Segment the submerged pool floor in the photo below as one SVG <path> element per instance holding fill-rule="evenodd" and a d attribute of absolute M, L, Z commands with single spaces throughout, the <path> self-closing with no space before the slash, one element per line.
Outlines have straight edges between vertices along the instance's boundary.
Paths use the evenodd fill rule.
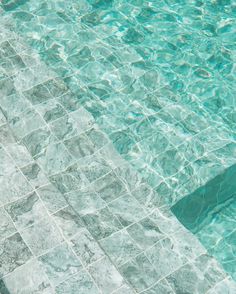
<path fill-rule="evenodd" d="M 180 223 L 171 211 L 177 206 L 236 163 L 235 124 L 235 5 L 229 1 L 131 1 L 75 0 L 65 1 L 3 0 L 0 9 L 0 175 L 0 293 L 59 293 L 63 294 L 92 293 L 199 294 L 236 293 L 235 271 L 234 203 L 230 204 L 211 218 L 204 214 L 206 221 L 199 221 L 195 225 L 206 224 L 196 231 Z"/>
<path fill-rule="evenodd" d="M 203 245 L 207 248 L 208 252 L 216 258 L 227 272 L 236 280 L 236 228 L 235 224 L 236 222 L 235 218 L 236 212 L 236 200 L 235 196 L 231 203 L 230 203 L 225 207 L 221 209 L 217 212 L 212 220 L 212 222 L 203 228 L 196 235 Z"/>
<path fill-rule="evenodd" d="M 38 51 L 40 56 L 64 81 L 80 102 L 93 116 L 97 124 L 109 137 L 117 151 L 144 177 L 149 184 L 157 190 L 160 196 L 167 205 L 171 206 L 185 195 L 189 194 L 235 162 L 235 43 L 235 6 L 229 1 L 193 1 L 189 3 L 182 1 L 94 1 L 78 0 L 68 1 L 31 1 L 5 1 L 3 5 L 7 25 L 23 36 L 30 46 Z"/>
<path fill-rule="evenodd" d="M 211 254 L 219 261 L 227 272 L 236 280 L 236 197 L 236 185 L 235 181 L 236 171 L 236 164 L 226 170 L 226 171 L 210 181 L 204 186 L 201 187 L 175 204 L 171 210 L 185 227 L 195 234 L 208 251 Z"/>

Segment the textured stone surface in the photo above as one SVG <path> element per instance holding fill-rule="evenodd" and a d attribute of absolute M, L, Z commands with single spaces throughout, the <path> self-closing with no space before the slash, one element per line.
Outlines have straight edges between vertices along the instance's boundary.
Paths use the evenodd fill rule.
<path fill-rule="evenodd" d="M 1 241 L 0 246 L 0 261 L 1 259 L 0 266 L 0 275 L 1 277 L 11 272 L 15 269 L 27 262 L 32 256 L 32 254 L 28 247 L 22 238 L 19 233 L 15 233 L 15 234 Z"/>
<path fill-rule="evenodd" d="M 83 217 L 84 222 L 86 225 L 88 229 L 94 237 L 95 239 L 99 240 L 109 236 L 113 233 L 114 233 L 122 229 L 122 225 L 116 217 L 108 208 L 105 208 L 100 210 L 93 214 L 88 214 L 84 216 Z"/>
<path fill-rule="evenodd" d="M 61 281 L 65 280 L 72 275 L 76 274 L 76 273 L 82 269 L 82 265 L 80 261 L 78 259 L 77 260 L 75 255 L 68 246 L 66 243 L 63 244 L 52 249 L 52 250 L 45 254 L 39 257 L 39 261 L 40 261 L 52 284 L 55 286 L 61 283 Z"/>
<path fill-rule="evenodd" d="M 0 208 L 0 233 L 1 239 L 2 239 L 13 234 L 16 230 L 12 221 L 10 217 L 4 209 L 5 208 Z"/>
<path fill-rule="evenodd" d="M 79 256 L 81 260 L 84 264 L 88 265 L 95 262 L 95 261 L 99 260 L 104 256 L 104 252 L 103 251 L 95 240 L 87 230 L 83 230 L 78 234 L 71 239 L 71 244 L 72 242 L 73 249 L 78 256 Z"/>
<path fill-rule="evenodd" d="M 0 202 L 3 204 L 13 201 L 28 193 L 32 190 L 32 188 L 24 177 L 21 173 L 20 171 L 9 156 L 4 149 L 0 147 L 1 162 L 0 167 L 1 165 L 1 171 L 2 175 L 0 178 L 0 188 L 1 198 Z"/>
<path fill-rule="evenodd" d="M 21 168 L 21 170 L 22 172 L 29 182 L 35 189 L 41 186 L 45 185 L 49 183 L 47 178 L 38 165 L 39 164 L 33 163 Z"/>
<path fill-rule="evenodd" d="M 54 214 L 53 213 L 53 217 L 56 223 L 61 230 L 64 236 L 69 239 L 72 237 L 84 228 L 84 224 L 80 217 L 76 212 L 71 206 L 66 206 L 66 207 L 58 211 Z"/>
<path fill-rule="evenodd" d="M 19 268 L 9 275 L 3 279 L 5 285 L 9 292 L 10 293 L 39 293 L 48 294 L 53 292 L 52 287 L 51 287 L 46 275 L 45 274 L 40 266 L 37 261 L 33 260 Z"/>
<path fill-rule="evenodd" d="M 32 225 L 36 222 L 37 222 L 44 217 L 47 212 L 46 211 L 43 205 L 43 204 L 35 192 L 33 192 L 33 193 L 12 203 L 5 206 L 5 208 L 15 224 L 16 228 L 19 230 L 21 230 Z"/>
<path fill-rule="evenodd" d="M 110 293 L 115 290 L 119 288 L 123 285 L 124 281 L 122 276 L 121 275 L 107 257 L 105 257 L 94 263 L 89 267 L 89 271 L 91 275 L 94 279 L 100 289 L 102 293 Z"/>
<path fill-rule="evenodd" d="M 153 286 L 149 289 L 143 292 L 146 294 L 154 294 L 158 293 L 163 294 L 173 294 L 178 292 L 174 292 L 174 291 L 171 287 L 166 280 L 167 279 L 164 279 L 162 280 Z"/>
<path fill-rule="evenodd" d="M 62 242 L 63 240 L 62 236 L 59 230 L 56 226 L 49 218 L 50 217 L 45 217 L 45 218 L 38 222 L 36 222 L 31 226 L 22 231 L 22 236 L 27 243 L 30 247 L 35 255 L 40 255 Z"/>
<path fill-rule="evenodd" d="M 178 249 L 178 242 L 176 245 L 171 239 L 167 238 L 162 240 L 161 240 L 156 244 L 154 246 L 147 250 L 147 254 L 146 252 L 148 258 L 151 262 L 158 270 L 159 279 L 163 278 L 167 275 L 173 272 L 185 263 L 188 261 L 184 255 L 183 257 L 181 253 Z"/>
<path fill-rule="evenodd" d="M 98 289 L 91 278 L 87 273 L 83 271 L 63 282 L 56 287 L 56 293 L 59 294 L 74 294 L 78 293 L 85 294 L 93 293 L 95 294 L 100 293 Z"/>
<path fill-rule="evenodd" d="M 92 189 L 83 189 L 81 190 L 76 190 L 65 194 L 64 196 L 67 202 L 75 209 L 78 214 L 82 216 L 88 214 L 96 212 L 97 210 L 105 207 L 106 203 L 100 198 L 98 194 L 93 191 Z"/>
<path fill-rule="evenodd" d="M 175 272 L 166 278 L 169 284 L 170 284 L 174 291 L 174 293 L 206 293 L 212 286 L 214 284 L 222 280 L 226 276 L 222 269 L 218 267 L 217 263 L 209 256 L 203 255 L 198 258 L 193 264 L 189 264 L 185 265 Z M 214 264 L 214 266 L 210 266 Z"/>
<path fill-rule="evenodd" d="M 233 163 L 235 151 L 231 128 L 228 123 L 222 126 L 223 113 L 213 114 L 202 106 L 195 96 L 187 97 L 193 84 L 186 88 L 175 77 L 171 83 L 166 83 L 167 76 L 189 74 L 184 79 L 188 82 L 190 76 L 196 76 L 196 87 L 201 79 L 207 79 L 209 70 L 189 69 L 188 62 L 172 66 L 171 55 L 179 58 L 172 42 L 162 41 L 168 50 L 167 54 L 149 48 L 154 39 L 160 41 L 157 31 L 149 38 L 152 19 L 158 20 L 161 31 L 164 20 L 168 23 L 169 31 L 173 29 L 169 12 L 163 16 L 162 2 L 144 8 L 145 3 L 141 1 L 83 1 L 79 3 L 50 1 L 45 6 L 41 1 L 4 1 L 0 29 L 0 156 L 0 191 L 1 273 L 0 288 L 3 293 L 110 293 L 193 293 L 200 294 L 216 292 L 234 293 L 235 284 L 224 272 L 214 259 L 208 256 L 194 236 L 185 230 L 168 208 L 187 193 L 202 185 L 221 170 Z M 112 15 L 105 5 L 119 5 Z M 171 73 L 161 63 L 162 59 L 171 65 Z M 128 19 L 133 28 L 125 31 Z M 16 32 L 26 33 L 24 41 Z M 144 39 L 149 42 L 145 48 L 142 43 Z M 186 46 L 189 42 L 181 35 Z M 40 59 L 44 59 L 49 66 L 45 65 Z M 32 50 L 25 41 L 37 50 Z M 18 27 L 14 27 L 13 18 Z"/>
<path fill-rule="evenodd" d="M 111 259 L 116 266 L 120 266 L 126 262 L 129 259 L 141 253 L 141 250 L 135 242 L 129 235 L 126 230 L 122 230 L 102 240 L 101 241 L 100 243 L 102 247 L 107 254 Z"/>
<path fill-rule="evenodd" d="M 220 293 L 224 292 L 228 294 L 234 293 L 236 290 L 236 286 L 234 282 L 231 278 L 226 278 L 226 279 L 222 281 L 217 284 L 207 292 L 210 294 L 217 293 L 217 294 Z"/>
<path fill-rule="evenodd" d="M 48 210 L 51 213 L 55 212 L 64 207 L 67 206 L 67 202 L 63 196 L 60 192 L 55 186 L 50 183 L 51 184 L 47 184 L 37 189 L 37 192 Z"/>
<path fill-rule="evenodd" d="M 157 271 L 155 269 L 148 259 L 145 254 L 142 253 L 135 258 L 122 265 L 120 269 L 125 278 L 126 278 L 133 287 L 137 292 L 140 292 L 148 288 L 158 280 L 158 268 Z"/>

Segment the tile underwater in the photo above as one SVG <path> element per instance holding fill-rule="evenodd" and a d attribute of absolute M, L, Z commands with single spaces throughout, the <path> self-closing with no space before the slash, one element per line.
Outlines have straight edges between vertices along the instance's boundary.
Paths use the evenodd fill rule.
<path fill-rule="evenodd" d="M 125 1 L 63 1 L 3 0 L 0 9 L 0 168 L 0 293 L 20 293 L 92 293 L 146 293 L 187 293 L 191 294 L 236 293 L 236 283 L 193 234 L 180 223 L 170 209 L 176 203 L 202 186 L 235 163 L 234 84 L 233 68 L 233 18 L 225 25 L 223 20 L 234 13 L 232 5 L 226 1 L 220 4 L 196 2 L 183 6 L 184 0 L 172 4 L 167 1 Z M 218 28 L 214 24 L 217 19 L 223 19 Z"/>

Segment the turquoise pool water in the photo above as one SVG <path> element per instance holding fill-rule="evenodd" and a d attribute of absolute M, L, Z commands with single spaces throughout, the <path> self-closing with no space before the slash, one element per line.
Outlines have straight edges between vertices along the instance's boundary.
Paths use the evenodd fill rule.
<path fill-rule="evenodd" d="M 235 225 L 236 221 L 235 217 L 236 213 L 236 185 L 235 181 L 236 173 L 236 166 L 234 165 L 228 169 L 222 174 L 210 181 L 204 186 L 199 188 L 195 192 L 179 201 L 172 207 L 172 211 L 183 224 L 191 231 L 195 234 L 212 255 L 216 257 L 226 270 L 236 279 L 236 227 Z"/>
<path fill-rule="evenodd" d="M 41 57 L 65 82 L 76 95 L 80 102 L 93 116 L 100 127 L 107 133 L 120 154 L 134 166 L 159 193 L 167 204 L 171 205 L 203 184 L 235 161 L 235 43 L 235 4 L 230 1 L 84 1 L 34 1 L 3 1 L 3 9 L 14 19 L 13 28 L 25 37 L 30 45 L 38 51 Z"/>
<path fill-rule="evenodd" d="M 160 263 L 152 261 L 163 248 L 182 248 L 180 244 L 188 239 L 176 239 L 172 245 L 166 241 L 156 247 L 156 255 L 143 245 L 143 230 L 153 226 L 151 221 L 141 225 L 140 217 L 159 209 L 165 210 L 165 218 L 171 219 L 170 208 L 186 227 L 195 234 L 211 255 L 217 259 L 228 273 L 235 279 L 235 198 L 225 192 L 220 203 L 214 193 L 202 198 L 200 193 L 234 167 L 236 160 L 235 128 L 236 124 L 235 100 L 236 88 L 235 62 L 236 56 L 236 4 L 229 0 L 194 1 L 174 0 L 149 1 L 135 0 L 73 0 L 67 1 L 1 0 L 1 22 L 10 32 L 1 44 L 0 56 L 1 60 L 0 85 L 1 94 L 5 97 L 0 103 L 1 109 L 16 139 L 15 144 L 25 145 L 38 167 L 24 168 L 25 173 L 34 184 L 34 173 L 40 174 L 41 167 L 49 181 L 65 196 L 66 200 L 79 215 L 98 244 L 103 243 L 106 253 L 125 278 L 137 292 L 154 293 L 208 293 L 210 288 L 221 293 L 221 286 L 215 289 L 215 280 L 195 288 L 182 282 L 178 284 L 190 269 L 185 264 L 189 253 L 174 254 L 169 264 L 175 264 L 171 270 L 164 269 L 160 276 L 157 268 Z M 114 196 L 105 193 L 102 181 L 96 191 L 99 197 L 94 196 L 78 205 L 75 194 L 66 194 L 76 190 L 75 185 L 84 187 L 103 176 Z M 126 191 L 118 177 L 128 182 L 133 194 L 126 207 L 122 201 L 112 202 Z M 117 253 L 102 239 L 109 237 L 128 261 L 124 266 L 122 257 L 117 264 L 113 261 Z M 205 262 L 205 258 L 191 265 L 191 270 L 196 274 Z M 131 174 L 119 167 L 121 160 L 119 156 L 133 169 Z M 139 226 L 123 234 L 122 228 L 139 221 Z M 157 242 L 159 233 L 151 231 L 155 235 L 148 245 Z M 122 235 L 115 242 L 110 234 L 117 232 Z M 35 58 L 38 53 L 45 66 L 39 65 Z M 78 164 L 82 171 L 82 177 L 71 162 Z M 146 255 L 138 260 L 135 254 L 141 251 Z M 194 210 L 196 201 L 200 206 L 201 214 Z M 20 98 L 16 99 L 12 79 Z M 119 216 L 124 209 L 129 218 Z M 148 268 L 150 275 L 146 277 L 143 268 Z M 136 229 L 137 236 L 134 245 L 132 239 Z M 161 287 L 152 286 L 161 279 Z M 229 181 L 228 186 L 234 191 L 234 185 Z M 112 219 L 112 226 L 108 225 L 108 219 Z M 47 154 L 45 145 L 51 147 Z M 110 206 L 104 210 L 104 202 Z M 41 174 L 40 182 L 46 181 Z M 195 243 L 197 252 L 202 252 Z M 22 116 L 23 108 L 28 109 Z M 142 178 L 141 185 L 137 175 Z M 91 189 L 97 189 L 94 183 Z M 82 133 L 82 138 L 76 138 Z M 135 280 L 140 275 L 140 281 Z"/>

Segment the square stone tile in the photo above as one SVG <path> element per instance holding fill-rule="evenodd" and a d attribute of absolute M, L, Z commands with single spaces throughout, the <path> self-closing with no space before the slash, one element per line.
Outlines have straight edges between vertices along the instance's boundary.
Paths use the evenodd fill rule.
<path fill-rule="evenodd" d="M 77 110 L 73 112 L 72 111 L 70 115 L 72 118 L 76 123 L 78 129 L 80 133 L 84 132 L 89 129 L 93 126 L 95 122 L 93 117 L 86 109 L 82 107 Z"/>
<path fill-rule="evenodd" d="M 178 250 L 178 243 L 173 243 L 171 239 L 170 238 L 166 238 L 162 240 L 161 240 L 152 247 L 146 251 L 146 254 L 151 263 L 153 264 L 157 272 L 158 276 L 159 280 L 160 279 L 173 272 L 178 268 L 183 265 L 187 262 L 187 258 L 180 252 Z"/>
<path fill-rule="evenodd" d="M 133 287 L 137 292 L 140 292 L 151 286 L 156 282 L 157 282 L 159 276 L 157 272 L 144 254 L 143 253 L 141 254 L 135 258 L 129 261 L 120 267 L 121 272 L 125 278 Z"/>
<path fill-rule="evenodd" d="M 159 181 L 158 180 L 158 185 L 154 190 L 161 200 L 162 206 L 166 206 L 168 207 L 172 204 L 174 195 L 174 190 L 171 186 L 164 182 L 159 183 Z"/>
<path fill-rule="evenodd" d="M 36 109 L 44 119 L 47 123 L 49 123 L 65 115 L 66 115 L 66 111 L 60 103 L 56 99 L 52 99 L 50 100 L 49 100 L 39 104 L 35 107 Z"/>
<path fill-rule="evenodd" d="M 198 257 L 197 257 L 193 263 L 199 270 L 204 275 L 211 285 L 213 285 L 218 282 L 226 278 L 227 274 L 219 264 L 214 257 L 206 253 L 202 255 Z"/>
<path fill-rule="evenodd" d="M 66 169 L 66 170 L 54 175 L 49 177 L 51 182 L 56 186 L 59 191 L 63 194 L 73 191 L 80 190 L 88 186 L 88 182 L 87 180 L 80 170 L 80 168 L 78 164 L 73 164 Z"/>
<path fill-rule="evenodd" d="M 17 168 L 15 168 L 11 173 L 7 174 L 6 173 L 4 177 L 0 177 L 0 193 L 1 197 L 0 201 L 4 204 L 11 202 L 27 194 L 32 191 L 33 188 L 32 188 L 28 182 Z"/>
<path fill-rule="evenodd" d="M 65 144 L 58 142 L 60 143 L 50 144 L 48 145 L 43 154 L 42 154 L 37 158 L 37 162 L 45 173 L 48 175 L 51 175 L 56 174 L 64 170 L 76 161 L 72 158 L 72 157 L 68 152 L 64 145 Z"/>
<path fill-rule="evenodd" d="M 104 159 L 102 158 L 101 154 L 98 153 L 88 157 L 83 158 L 80 160 L 79 161 L 80 168 L 81 170 L 85 175 L 89 182 L 92 182 L 100 178 L 111 171 L 111 167 L 108 162 Z"/>
<path fill-rule="evenodd" d="M 52 249 L 52 250 L 38 258 L 49 279 L 53 285 L 54 287 L 61 283 L 61 281 L 65 280 L 76 273 L 82 269 L 82 265 L 78 258 L 72 251 L 66 243 L 64 243 Z"/>
<path fill-rule="evenodd" d="M 181 229 L 172 235 L 171 238 L 178 248 L 178 251 L 191 261 L 191 260 L 195 259 L 205 253 L 206 253 L 206 250 L 200 242 L 195 235 L 194 235 L 184 227 L 181 227 Z"/>
<path fill-rule="evenodd" d="M 30 108 L 31 106 L 31 104 L 25 99 L 23 95 L 22 95 L 17 92 L 17 93 L 14 94 L 9 96 L 3 96 L 0 101 L 1 109 L 3 112 L 8 121 L 15 118 L 19 117 L 21 113 L 25 112 L 25 110 Z"/>
<path fill-rule="evenodd" d="M 115 167 L 123 164 L 125 161 L 122 157 L 117 151 L 114 147 L 112 143 L 110 142 L 107 143 L 109 144 L 104 145 L 104 147 L 99 150 L 99 152 L 103 158 L 104 158 L 108 161 L 110 165 Z"/>
<path fill-rule="evenodd" d="M 5 208 L 8 213 L 13 221 L 15 225 L 18 230 L 21 230 L 32 225 L 36 222 L 37 222 L 45 216 L 47 212 L 46 211 L 41 200 L 40 200 L 38 196 L 34 191 L 32 194 L 28 195 L 27 196 L 16 201 L 6 205 Z"/>
<path fill-rule="evenodd" d="M 130 287 L 126 285 L 123 286 L 114 292 L 112 293 L 117 294 L 133 294 L 135 293 L 133 289 Z"/>
<path fill-rule="evenodd" d="M 1 277 L 11 272 L 20 266 L 24 264 L 29 260 L 32 258 L 32 254 L 19 233 L 15 233 L 15 234 L 9 237 L 4 240 L 0 241 L 0 253 L 1 251 L 0 260 L 0 277 Z"/>
<path fill-rule="evenodd" d="M 4 112 L 0 111 L 0 126 L 4 125 L 6 122 L 6 118 L 3 113 Z"/>
<path fill-rule="evenodd" d="M 113 132 L 110 137 L 115 147 L 120 154 L 124 156 L 128 154 L 136 143 L 135 138 L 132 133 L 129 129 L 128 129 L 120 131 L 114 132 Z"/>
<path fill-rule="evenodd" d="M 107 294 L 108 294 L 121 287 L 124 283 L 123 277 L 120 274 L 114 266 L 107 257 L 104 257 L 104 258 L 92 264 L 88 269 L 91 275 L 100 289 L 102 293 Z"/>
<path fill-rule="evenodd" d="M 86 226 L 96 240 L 99 240 L 107 237 L 123 228 L 122 224 L 121 224 L 116 216 L 112 214 L 112 212 L 106 207 L 102 209 L 93 213 L 89 213 L 83 216 L 82 218 Z"/>
<path fill-rule="evenodd" d="M 96 125 L 94 125 L 94 126 L 85 132 L 88 138 L 93 142 L 96 147 L 96 149 L 100 149 L 107 145 L 109 143 L 109 139 L 105 133 L 101 131 L 99 127 Z"/>
<path fill-rule="evenodd" d="M 75 136 L 79 134 L 79 133 L 76 122 L 74 121 L 72 117 L 68 115 L 64 115 L 56 120 L 49 123 L 49 126 L 53 134 L 60 140 L 65 140 Z"/>
<path fill-rule="evenodd" d="M 153 286 L 149 289 L 143 292 L 145 294 L 175 294 L 175 293 L 171 287 L 166 280 L 167 279 L 164 279 L 162 280 Z"/>
<path fill-rule="evenodd" d="M 41 82 L 40 77 L 34 74 L 35 70 L 40 66 L 36 63 L 35 62 L 33 70 L 32 68 L 30 69 L 26 67 L 27 68 L 23 69 L 17 73 L 18 74 L 14 76 L 14 84 L 17 90 L 17 92 L 22 92 L 32 87 L 36 84 Z M 30 59 L 30 56 L 25 55 L 23 56 L 22 54 L 22 58 L 27 62 L 29 61 L 25 59 Z M 30 105 L 31 103 L 24 97 L 26 102 L 27 101 Z M 26 58 L 23 57 L 26 56 Z M 34 63 L 34 60 L 33 61 Z"/>
<path fill-rule="evenodd" d="M 7 78 L 0 80 L 0 93 L 1 97 L 4 96 L 8 96 L 16 93 L 16 91 L 13 80 L 10 78 Z"/>
<path fill-rule="evenodd" d="M 118 177 L 123 181 L 130 192 L 134 190 L 144 182 L 143 178 L 140 175 L 132 166 L 126 163 L 118 167 L 114 170 Z"/>
<path fill-rule="evenodd" d="M 84 224 L 77 212 L 76 210 L 72 209 L 71 205 L 64 208 L 56 212 L 56 213 L 52 215 L 57 225 L 58 225 L 62 232 L 65 237 L 65 238 L 70 239 L 75 235 L 80 232 L 84 229 Z"/>
<path fill-rule="evenodd" d="M 36 159 L 45 152 L 49 145 L 55 144 L 58 141 L 54 135 L 50 132 L 49 128 L 45 127 L 36 130 L 25 136 L 22 140 L 22 141 L 26 147 L 33 158 Z"/>
<path fill-rule="evenodd" d="M 231 279 L 233 278 L 227 278 L 218 283 L 209 290 L 209 294 L 220 294 L 224 292 L 227 288 L 227 294 L 234 294 L 236 291 L 236 284 L 234 280 Z"/>
<path fill-rule="evenodd" d="M 150 211 L 152 211 L 161 206 L 162 205 L 163 205 L 162 201 L 159 196 L 150 186 L 145 183 L 143 183 L 135 188 L 132 193 L 133 196 L 138 200 L 141 205 L 145 206 L 146 209 Z"/>
<path fill-rule="evenodd" d="M 35 255 L 38 256 L 42 254 L 52 248 L 60 244 L 63 240 L 63 238 L 60 232 L 56 226 L 49 218 L 50 217 L 45 217 L 45 218 L 22 231 L 21 233 L 23 238 L 27 243 L 28 244 Z"/>
<path fill-rule="evenodd" d="M 33 162 L 33 158 L 31 156 L 29 152 L 25 146 L 19 142 L 18 143 L 8 144 L 7 149 L 7 151 L 11 156 L 15 162 L 18 167 L 22 167 L 28 165 Z"/>
<path fill-rule="evenodd" d="M 92 293 L 95 294 L 99 294 L 100 292 L 95 284 L 87 272 L 83 271 L 81 271 L 76 275 L 68 279 L 60 284 L 56 287 L 56 294 L 88 294 Z"/>
<path fill-rule="evenodd" d="M 121 230 L 104 239 L 100 241 L 101 246 L 105 252 L 116 266 L 120 266 L 125 263 L 139 254 L 142 250 L 130 236 L 127 232 L 126 230 Z"/>
<path fill-rule="evenodd" d="M 65 143 L 65 145 L 73 156 L 78 159 L 87 156 L 91 155 L 95 152 L 95 148 L 94 143 L 93 144 L 85 134 L 82 134 L 67 140 L 63 142 Z"/>
<path fill-rule="evenodd" d="M 24 95 L 33 105 L 41 103 L 53 98 L 53 97 L 44 83 L 37 85 L 28 90 L 24 91 L 23 93 Z"/>
<path fill-rule="evenodd" d="M 205 293 L 214 285 L 224 279 L 226 275 L 216 262 L 211 256 L 207 255 L 202 255 L 191 263 L 185 265 L 176 271 L 171 274 L 166 278 L 168 282 L 173 289 L 175 293 L 185 293 L 183 292 L 192 293 Z"/>
<path fill-rule="evenodd" d="M 33 188 L 36 189 L 41 186 L 45 185 L 49 183 L 49 181 L 37 163 L 34 162 L 21 168 L 21 170 L 24 175 L 27 179 Z"/>
<path fill-rule="evenodd" d="M 5 174 L 3 175 L 7 176 L 16 170 L 18 170 L 17 169 L 14 162 L 11 158 L 7 153 L 4 148 L 3 149 L 1 145 L 0 148 L 0 153 L 1 159 L 0 166 L 2 174 Z"/>
<path fill-rule="evenodd" d="M 68 63 L 74 65 L 72 64 L 76 64 L 76 67 L 79 68 L 80 68 L 87 64 L 88 62 L 93 61 L 94 61 L 94 59 L 91 53 L 91 51 L 88 46 L 85 46 L 76 53 L 70 56 L 67 60 Z"/>
<path fill-rule="evenodd" d="M 96 121 L 98 121 L 106 111 L 105 109 L 106 109 L 105 103 L 96 97 L 93 97 L 93 98 L 87 101 L 85 99 L 84 106 L 89 113 L 93 116 Z"/>
<path fill-rule="evenodd" d="M 53 213 L 64 207 L 68 205 L 68 204 L 64 197 L 61 193 L 55 186 L 50 183 L 46 185 L 38 188 L 37 191 L 37 192 L 39 195 L 44 204 L 50 213 Z"/>
<path fill-rule="evenodd" d="M 73 248 L 74 252 L 78 255 L 83 264 L 88 265 L 100 259 L 104 256 L 104 253 L 96 241 L 92 236 L 87 230 L 83 230 L 71 239 L 71 241 Z"/>
<path fill-rule="evenodd" d="M 40 293 L 45 294 L 49 294 L 53 293 L 53 290 L 50 285 L 46 275 L 38 263 L 37 260 L 33 259 L 33 260 L 29 262 L 21 267 L 20 267 L 10 274 L 3 279 L 3 281 L 8 292 L 2 292 L 5 293 L 28 293 L 35 294 Z"/>
<path fill-rule="evenodd" d="M 67 202 L 74 210 L 78 212 L 79 215 L 83 216 L 83 215 L 95 213 L 98 210 L 105 207 L 106 205 L 105 201 L 104 201 L 99 197 L 100 196 L 93 191 L 92 191 L 87 188 L 87 189 L 78 190 L 69 192 L 69 193 L 64 194 L 64 196 Z"/>
<path fill-rule="evenodd" d="M 81 107 L 81 104 L 79 100 L 77 95 L 74 94 L 70 91 L 67 92 L 67 93 L 61 96 L 56 99 L 66 110 L 67 112 L 71 112 L 75 111 Z"/>
<path fill-rule="evenodd" d="M 158 226 L 162 232 L 168 234 L 166 235 L 171 235 L 181 230 L 182 228 L 182 226 L 177 219 L 173 214 L 168 208 L 161 208 L 163 209 L 158 209 L 154 210 L 152 214 L 149 216 Z"/>
<path fill-rule="evenodd" d="M 2 239 L 7 238 L 5 237 L 12 235 L 15 231 L 16 233 L 16 229 L 11 219 L 7 213 L 2 206 L 0 209 L 0 239 Z"/>
<path fill-rule="evenodd" d="M 208 251 L 211 255 L 213 251 L 214 255 L 213 256 L 217 257 L 219 261 L 223 267 L 226 272 L 230 273 L 233 279 L 236 279 L 235 262 L 235 250 L 236 246 L 235 243 L 236 235 L 236 231 L 233 231 L 233 232 L 220 240 L 221 241 L 217 240 L 218 241 L 214 248 Z"/>
<path fill-rule="evenodd" d="M 162 232 L 160 230 L 157 224 L 154 222 L 148 217 L 145 218 L 127 228 L 127 230 L 130 235 L 137 243 L 144 250 L 150 247 L 160 240 L 166 237 L 166 235 Z"/>
<path fill-rule="evenodd" d="M 0 58 L 8 57 L 16 55 L 16 52 L 9 42 L 10 41 L 3 41 L 2 43 L 1 41 L 0 48 Z"/>
<path fill-rule="evenodd" d="M 6 147 L 6 146 L 13 145 L 16 141 L 16 139 L 12 133 L 8 125 L 9 124 L 4 124 L 0 126 L 0 141 L 2 145 Z"/>
<path fill-rule="evenodd" d="M 122 224 L 123 226 L 127 226 L 143 218 L 147 213 L 141 206 L 137 200 L 131 195 L 130 194 L 126 194 L 121 197 L 113 201 L 113 202 L 109 204 L 109 207 L 112 212 L 119 220 Z"/>
<path fill-rule="evenodd" d="M 9 120 L 9 124 L 12 130 L 15 135 L 19 140 L 21 139 L 33 131 L 45 126 L 45 122 L 44 121 L 36 111 L 32 108 L 28 108 L 23 112 L 19 115 L 13 119 Z"/>
<path fill-rule="evenodd" d="M 113 171 L 99 179 L 92 184 L 92 186 L 97 193 L 98 193 L 100 197 L 108 203 L 113 200 L 126 193 L 128 191 L 127 190 L 123 182 L 122 182 Z"/>
<path fill-rule="evenodd" d="M 7 57 L 3 59 L 1 63 L 1 67 L 9 74 L 7 75 L 14 75 L 16 74 L 23 69 L 27 68 L 26 67 L 26 66 L 22 59 L 20 55 L 15 55 L 13 56 Z"/>
<path fill-rule="evenodd" d="M 52 96 L 56 98 L 61 96 L 67 93 L 68 92 L 68 88 L 66 84 L 65 84 L 61 78 L 54 77 L 56 78 L 50 79 L 48 80 L 44 83 L 46 87 L 47 87 L 50 92 Z"/>

